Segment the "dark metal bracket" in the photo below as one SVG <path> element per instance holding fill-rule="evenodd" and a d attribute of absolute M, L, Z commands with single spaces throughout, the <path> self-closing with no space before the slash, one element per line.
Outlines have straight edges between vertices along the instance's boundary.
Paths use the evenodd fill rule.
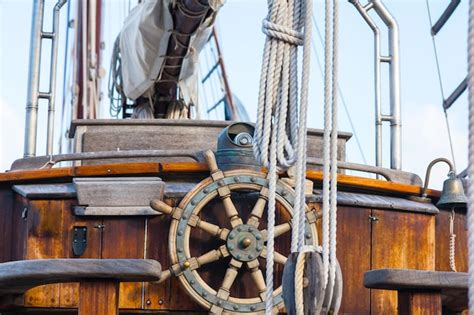
<path fill-rule="evenodd" d="M 76 226 L 74 227 L 73 228 L 73 241 L 72 245 L 73 251 L 74 256 L 79 257 L 83 255 L 87 246 L 87 227 L 80 226 Z"/>

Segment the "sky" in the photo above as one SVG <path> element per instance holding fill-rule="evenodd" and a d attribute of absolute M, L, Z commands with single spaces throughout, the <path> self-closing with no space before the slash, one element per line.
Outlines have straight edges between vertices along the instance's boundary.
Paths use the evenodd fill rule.
<path fill-rule="evenodd" d="M 441 105 L 442 101 L 430 33 L 425 0 L 385 0 L 385 4 L 397 20 L 400 28 L 402 123 L 402 169 L 419 175 L 423 178 L 428 163 L 438 157 L 451 158 L 445 120 Z M 0 0 L 0 170 L 8 169 L 12 161 L 22 156 L 23 146 L 32 1 L 28 0 Z M 339 83 L 367 164 L 373 165 L 375 159 L 374 102 L 373 79 L 373 33 L 352 5 L 345 1 L 340 1 L 339 66 Z M 261 31 L 261 21 L 265 17 L 267 8 L 265 0 L 228 0 L 218 16 L 217 24 L 231 89 L 244 104 L 251 117 L 255 117 L 262 54 L 265 37 Z M 468 1 L 463 1 L 436 38 L 443 84 L 446 96 L 462 81 L 467 71 L 467 23 Z M 461 171 L 467 166 L 467 92 L 448 111 L 457 170 Z M 309 127 L 323 128 L 323 82 L 316 56 L 323 61 L 323 48 L 314 28 L 315 51 L 312 55 L 310 90 Z M 106 0 L 105 5 L 106 23 L 103 35 L 105 43 L 103 67 L 107 69 L 111 46 L 127 14 L 129 5 L 133 7 L 134 1 Z M 61 105 L 63 75 L 66 10 L 62 12 L 62 26 L 59 53 L 58 93 L 57 106 Z M 347 144 L 347 161 L 365 163 L 354 136 Z M 40 108 L 38 154 L 44 154 L 46 110 L 44 104 Z M 445 164 L 434 167 L 431 186 L 439 189 L 448 172 Z M 323 33 L 324 13 L 324 1 L 314 1 L 314 13 L 319 31 Z M 384 115 L 389 113 L 388 90 L 388 67 L 384 67 L 382 74 Z M 346 112 L 340 102 L 338 114 L 340 130 L 353 132 Z M 429 0 L 433 19 L 436 20 L 447 5 L 447 1 Z M 389 126 L 385 125 L 383 131 L 384 166 L 389 167 Z M 374 18 L 381 27 L 384 52 L 387 44 L 386 30 L 381 21 Z M 101 112 L 101 118 L 108 118 L 108 102 L 104 102 Z M 60 129 L 60 114 L 59 110 L 56 115 L 56 130 Z M 54 2 L 47 0 L 47 7 L 52 8 Z"/>

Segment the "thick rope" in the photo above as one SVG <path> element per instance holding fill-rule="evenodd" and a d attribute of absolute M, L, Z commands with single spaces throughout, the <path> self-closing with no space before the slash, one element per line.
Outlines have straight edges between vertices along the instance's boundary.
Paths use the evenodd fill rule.
<path fill-rule="evenodd" d="M 468 189 L 468 213 L 467 217 L 468 225 L 468 263 L 469 281 L 468 279 L 469 287 L 469 314 L 474 315 L 474 180 L 473 182 L 474 176 L 474 0 L 471 0 L 469 10 L 469 22 L 468 45 L 468 69 L 469 105 L 469 163 L 468 170 L 470 181 Z"/>
<path fill-rule="evenodd" d="M 273 314 L 273 265 L 276 182 L 278 178 L 277 172 L 285 170 L 294 165 L 296 169 L 295 189 L 296 193 L 292 228 L 292 253 L 304 244 L 305 199 L 304 192 L 306 157 L 306 121 L 309 74 L 310 67 L 311 17 L 311 0 L 276 0 L 269 1 L 268 14 L 262 25 L 263 31 L 267 36 L 264 49 L 257 116 L 257 121 L 254 137 L 254 155 L 259 162 L 268 168 L 269 192 L 267 235 L 266 284 L 266 314 Z M 298 106 L 298 72 L 297 45 L 304 44 L 302 84 L 300 106 Z M 304 24 L 305 28 L 304 36 L 301 32 Z"/>

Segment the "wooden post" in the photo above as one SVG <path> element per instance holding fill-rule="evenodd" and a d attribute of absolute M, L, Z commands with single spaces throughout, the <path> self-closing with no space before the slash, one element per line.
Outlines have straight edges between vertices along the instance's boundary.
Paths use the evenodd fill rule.
<path fill-rule="evenodd" d="M 402 315 L 441 315 L 442 305 L 441 296 L 441 292 L 437 291 L 398 291 L 398 313 Z"/>
<path fill-rule="evenodd" d="M 119 282 L 115 281 L 106 282 L 92 281 L 82 282 L 81 281 L 80 286 L 78 312 L 79 315 L 118 315 L 119 313 L 118 309 L 119 293 Z"/>

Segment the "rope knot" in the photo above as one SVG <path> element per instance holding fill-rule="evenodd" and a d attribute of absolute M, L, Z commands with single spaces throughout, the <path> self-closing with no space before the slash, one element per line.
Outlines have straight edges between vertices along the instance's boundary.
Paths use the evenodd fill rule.
<path fill-rule="evenodd" d="M 262 23 L 262 29 L 263 33 L 272 38 L 280 40 L 292 45 L 299 45 L 299 46 L 303 45 L 304 41 L 303 42 L 304 37 L 303 33 L 295 30 L 289 27 L 278 24 L 272 22 L 265 18 Z"/>

